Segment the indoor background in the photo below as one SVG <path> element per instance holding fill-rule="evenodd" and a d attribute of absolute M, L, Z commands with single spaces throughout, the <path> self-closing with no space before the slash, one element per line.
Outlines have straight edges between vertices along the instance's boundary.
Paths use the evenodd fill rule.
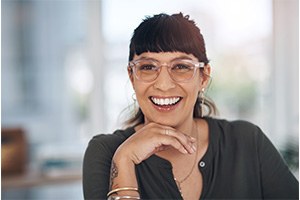
<path fill-rule="evenodd" d="M 110 0 L 1 0 L 1 21 L 2 35 L 1 42 L 1 116 L 2 136 L 1 141 L 2 159 L 2 199 L 82 199 L 81 173 L 82 159 L 89 140 L 93 135 L 101 133 L 110 133 L 122 127 L 127 112 L 133 101 L 131 97 L 133 93 L 126 71 L 130 38 L 135 27 L 147 16 L 164 12 L 169 14 L 182 12 L 194 19 L 201 30 L 206 41 L 207 52 L 212 68 L 212 82 L 207 93 L 217 104 L 219 111 L 219 118 L 247 120 L 259 125 L 276 146 L 298 178 L 299 87 L 298 83 L 299 69 L 299 0 L 167 0 L 130 0 L 126 1 Z"/>

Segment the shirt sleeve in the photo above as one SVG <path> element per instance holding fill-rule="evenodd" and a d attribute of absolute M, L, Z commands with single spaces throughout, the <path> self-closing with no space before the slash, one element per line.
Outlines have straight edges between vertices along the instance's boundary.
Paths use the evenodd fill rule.
<path fill-rule="evenodd" d="M 259 134 L 257 135 L 258 139 L 258 149 L 261 174 L 261 179 L 263 195 L 264 199 L 298 199 L 299 195 L 299 188 L 297 179 L 293 175 L 277 150 L 267 137 L 263 133 L 259 128 Z"/>
<path fill-rule="evenodd" d="M 106 195 L 107 195 L 109 188 L 109 184 L 110 172 L 111 162 L 113 154 L 106 146 L 104 140 L 103 142 L 104 137 L 94 137 L 89 143 L 87 148 L 85 154 L 83 162 L 83 187 L 84 199 L 88 200 L 97 199 L 97 200 L 102 199 L 107 199 Z"/>

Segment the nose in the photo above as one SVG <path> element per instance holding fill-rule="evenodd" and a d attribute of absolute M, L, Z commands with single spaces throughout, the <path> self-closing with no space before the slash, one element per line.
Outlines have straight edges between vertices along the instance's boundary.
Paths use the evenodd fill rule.
<path fill-rule="evenodd" d="M 171 78 L 169 73 L 167 67 L 162 67 L 160 72 L 156 80 L 155 79 L 154 88 L 158 89 L 162 91 L 167 91 L 174 88 L 176 86 L 172 78 Z"/>

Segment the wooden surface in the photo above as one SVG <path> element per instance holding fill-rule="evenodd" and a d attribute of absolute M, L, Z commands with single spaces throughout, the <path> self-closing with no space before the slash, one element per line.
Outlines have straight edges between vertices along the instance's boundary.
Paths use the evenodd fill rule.
<path fill-rule="evenodd" d="M 1 180 L 2 182 L 1 187 L 2 191 L 4 189 L 25 188 L 39 186 L 55 184 L 59 184 L 78 181 L 81 181 L 82 177 L 81 173 L 78 170 L 74 171 L 70 170 L 66 170 L 64 171 L 59 171 L 47 174 L 38 173 L 34 172 L 30 172 L 18 175 L 4 176 L 2 176 Z"/>

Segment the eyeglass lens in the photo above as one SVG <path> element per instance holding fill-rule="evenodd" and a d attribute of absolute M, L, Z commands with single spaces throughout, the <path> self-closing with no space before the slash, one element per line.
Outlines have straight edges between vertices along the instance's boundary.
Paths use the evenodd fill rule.
<path fill-rule="evenodd" d="M 167 65 L 169 74 L 174 81 L 185 81 L 190 79 L 194 76 L 195 68 L 195 64 L 192 63 L 187 61 L 181 60 L 179 61 L 175 61 L 171 62 L 168 66 Z M 142 60 L 140 61 L 135 63 L 135 73 L 138 79 L 145 81 L 149 81 L 147 82 L 153 81 L 157 78 L 161 70 L 162 66 L 157 63 L 153 61 L 146 60 Z"/>

